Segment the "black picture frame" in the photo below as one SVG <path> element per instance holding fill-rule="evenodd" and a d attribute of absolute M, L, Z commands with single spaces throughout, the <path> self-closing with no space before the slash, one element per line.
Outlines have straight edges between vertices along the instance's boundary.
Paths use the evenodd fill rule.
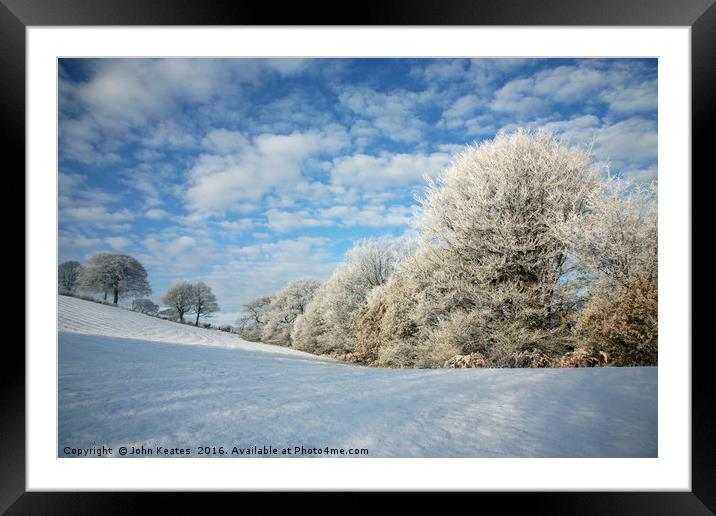
<path fill-rule="evenodd" d="M 155 26 L 178 25 L 316 25 L 320 19 L 326 25 L 527 25 L 691 26 L 692 60 L 692 170 L 703 167 L 702 173 L 708 173 L 705 164 L 711 150 L 707 131 L 716 113 L 716 6 L 713 0 L 603 0 L 597 2 L 558 0 L 503 0 L 499 2 L 471 2 L 466 0 L 394 1 L 361 4 L 357 9 L 343 9 L 338 2 L 332 12 L 323 6 L 300 3 L 282 5 L 279 9 L 270 4 L 217 1 L 211 4 L 198 0 L 92 0 L 0 0 L 0 120 L 6 157 L 13 156 L 16 169 L 25 168 L 25 29 L 31 26 L 134 25 Z M 692 492 L 470 493 L 480 498 L 479 504 L 493 500 L 508 507 L 522 506 L 531 512 L 555 514 L 712 514 L 716 509 L 716 439 L 714 377 L 708 357 L 710 338 L 692 345 Z M 148 502 L 160 503 L 164 510 L 186 507 L 186 497 L 177 493 L 131 493 L 25 492 L 25 353 L 14 340 L 4 346 L 0 390 L 0 513 L 15 514 L 120 514 L 145 512 Z M 692 313 L 703 309 L 693 304 Z M 685 350 L 692 342 L 684 342 Z"/>

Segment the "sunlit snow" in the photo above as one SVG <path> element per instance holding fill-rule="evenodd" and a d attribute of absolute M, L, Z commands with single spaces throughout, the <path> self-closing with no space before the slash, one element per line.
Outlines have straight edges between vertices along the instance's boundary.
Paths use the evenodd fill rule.
<path fill-rule="evenodd" d="M 59 296 L 59 419 L 58 456 L 72 456 L 64 449 L 112 448 L 115 457 L 120 446 L 190 450 L 190 456 L 197 456 L 199 447 L 223 447 L 225 451 L 255 447 L 321 449 L 366 448 L 370 457 L 657 457 L 657 368 L 541 369 L 378 369 L 341 363 L 285 348 L 242 341 L 236 335 L 179 324 L 113 307 Z"/>

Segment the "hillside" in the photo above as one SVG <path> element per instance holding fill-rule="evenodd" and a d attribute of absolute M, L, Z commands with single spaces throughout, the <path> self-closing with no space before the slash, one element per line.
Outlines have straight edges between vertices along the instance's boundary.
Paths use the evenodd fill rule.
<path fill-rule="evenodd" d="M 59 456 L 72 456 L 70 449 L 111 447 L 115 456 L 120 446 L 160 450 L 189 449 L 188 456 L 198 456 L 199 446 L 224 447 L 225 457 L 254 456 L 264 447 L 302 449 L 290 456 L 326 456 L 312 450 L 366 448 L 370 457 L 657 457 L 657 368 L 548 369 L 470 369 L 396 370 L 360 367 L 324 359 L 282 347 L 246 342 L 231 334 L 187 326 L 112 307 L 59 296 Z"/>

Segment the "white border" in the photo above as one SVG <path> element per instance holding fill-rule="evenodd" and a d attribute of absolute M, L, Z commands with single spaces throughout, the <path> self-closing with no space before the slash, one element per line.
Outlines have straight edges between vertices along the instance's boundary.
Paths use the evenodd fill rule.
<path fill-rule="evenodd" d="M 79 28 L 33 27 L 27 28 L 27 257 L 27 490 L 123 490 L 346 489 L 617 490 L 690 490 L 691 417 L 690 350 L 690 31 L 689 27 L 657 28 L 276 28 L 147 28 Z M 57 459 L 56 382 L 56 299 L 50 294 L 55 283 L 57 238 L 56 135 L 57 56 L 223 56 L 326 57 L 373 56 L 430 57 L 434 56 L 627 57 L 659 57 L 659 241 L 660 278 L 659 457 L 654 459 L 199 459 Z"/>

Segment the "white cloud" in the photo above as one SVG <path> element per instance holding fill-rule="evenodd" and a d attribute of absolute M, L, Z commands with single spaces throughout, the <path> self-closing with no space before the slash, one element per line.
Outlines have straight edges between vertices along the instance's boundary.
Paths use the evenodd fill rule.
<path fill-rule="evenodd" d="M 477 96 L 472 94 L 468 95 L 465 95 L 459 98 L 445 111 L 443 113 L 442 117 L 444 122 L 448 128 L 454 128 L 460 126 L 480 108 L 484 106 L 484 100 Z"/>
<path fill-rule="evenodd" d="M 573 104 L 584 102 L 600 101 L 606 103 L 610 111 L 617 114 L 624 114 L 655 110 L 657 105 L 657 79 L 643 79 L 644 70 L 638 65 L 617 64 L 606 68 L 602 61 L 584 61 L 576 65 L 567 65 L 544 69 L 528 77 L 521 77 L 512 80 L 496 91 L 491 106 L 495 111 L 510 112 L 520 115 L 539 114 L 545 112 L 551 104 Z"/>
<path fill-rule="evenodd" d="M 298 74 L 306 70 L 311 62 L 309 59 L 283 58 L 278 58 L 274 59 L 268 59 L 263 62 L 267 69 L 277 71 L 281 76 L 286 77 Z"/>
<path fill-rule="evenodd" d="M 633 113 L 653 110 L 657 109 L 658 100 L 657 91 L 657 80 L 649 80 L 639 84 L 607 90 L 601 94 L 601 98 L 608 103 L 611 110 L 617 113 Z"/>
<path fill-rule="evenodd" d="M 510 112 L 522 115 L 543 112 L 549 103 L 544 99 L 533 95 L 534 87 L 534 79 L 517 79 L 510 82 L 505 85 L 495 93 L 495 97 L 491 103 L 490 107 L 496 111 Z"/>
<path fill-rule="evenodd" d="M 359 154 L 339 158 L 334 161 L 334 166 L 331 172 L 331 181 L 335 184 L 348 187 L 357 186 L 369 190 L 380 190 L 389 187 L 409 185 L 421 181 L 424 175 L 433 176 L 437 175 L 448 162 L 451 156 L 445 152 L 436 152 L 431 154 L 406 154 L 402 153 L 394 154 L 385 154 L 378 156 Z"/>
<path fill-rule="evenodd" d="M 418 117 L 417 111 L 420 107 L 428 103 L 433 94 L 430 90 L 419 92 L 403 90 L 394 90 L 389 93 L 379 92 L 369 88 L 348 86 L 342 89 L 339 95 L 340 102 L 355 114 L 363 118 L 363 125 L 366 120 L 385 137 L 400 142 L 415 142 L 421 139 L 428 125 Z M 365 134 L 362 138 L 366 138 Z"/>
<path fill-rule="evenodd" d="M 413 76 L 422 76 L 427 82 L 438 81 L 451 81 L 464 78 L 469 62 L 465 60 L 457 59 L 452 60 L 438 60 L 429 62 L 427 65 L 414 68 L 412 72 Z"/>
<path fill-rule="evenodd" d="M 297 132 L 285 135 L 275 134 L 261 134 L 252 139 L 250 143 L 240 135 L 225 131 L 211 133 L 204 139 L 207 145 L 221 150 L 223 154 L 202 154 L 188 173 L 189 185 L 186 192 L 187 209 L 200 215 L 239 211 L 242 203 L 259 201 L 264 195 L 273 191 L 290 190 L 302 181 L 301 171 L 304 161 L 312 156 L 335 152 L 347 144 L 347 135 L 340 126 L 327 128 L 325 132 L 312 131 L 303 133 Z"/>
<path fill-rule="evenodd" d="M 213 153 L 218 154 L 227 154 L 243 152 L 249 150 L 251 145 L 248 139 L 240 132 L 219 128 L 211 131 L 202 139 L 201 144 L 204 148 Z"/>
<path fill-rule="evenodd" d="M 196 244 L 196 240 L 189 236 L 182 236 L 168 243 L 166 247 L 166 251 L 171 255 L 176 255 L 189 249 L 194 247 Z"/>
<path fill-rule="evenodd" d="M 63 222 L 72 222 L 89 224 L 90 223 L 97 224 L 116 223 L 130 221 L 135 218 L 134 214 L 128 210 L 123 210 L 112 212 L 107 211 L 103 206 L 82 206 L 78 207 L 69 207 L 60 210 L 60 220 Z"/>
<path fill-rule="evenodd" d="M 301 228 L 325 226 L 331 225 L 331 221 L 317 217 L 314 212 L 313 214 L 308 210 L 288 211 L 284 211 L 276 209 L 271 209 L 266 212 L 268 226 L 272 231 L 283 232 L 290 231 Z"/>
<path fill-rule="evenodd" d="M 636 184 L 650 184 L 653 182 L 658 181 L 658 167 L 655 165 L 644 168 L 638 168 L 622 170 L 621 172 L 621 176 L 630 181 Z"/>
<path fill-rule="evenodd" d="M 337 205 L 325 208 L 290 211 L 270 210 L 268 214 L 268 227 L 275 232 L 285 232 L 314 227 L 372 227 L 383 228 L 403 226 L 409 224 L 413 208 L 410 206 L 369 204 L 361 206 Z"/>
<path fill-rule="evenodd" d="M 61 233 L 60 238 L 61 244 L 68 246 L 74 246 L 84 248 L 91 248 L 103 245 L 103 240 L 98 238 L 92 238 L 79 234 L 71 234 Z"/>
<path fill-rule="evenodd" d="M 259 256 L 262 254 L 260 248 L 257 246 L 240 246 L 242 247 L 229 248 L 229 252 L 236 255 L 247 256 Z"/>
<path fill-rule="evenodd" d="M 567 120 L 550 121 L 540 118 L 525 125 L 532 128 L 544 128 L 553 131 L 567 143 L 573 145 L 593 146 L 592 152 L 597 160 L 610 163 L 615 173 L 624 170 L 646 170 L 644 177 L 655 177 L 655 165 L 651 165 L 657 160 L 658 149 L 657 123 L 649 118 L 637 116 L 609 124 L 593 115 L 582 115 Z M 510 131 L 523 124 L 510 124 L 501 130 Z"/>
<path fill-rule="evenodd" d="M 99 252 L 106 252 L 117 251 L 104 239 L 86 235 L 74 230 L 69 231 L 61 230 L 58 237 L 58 251 L 60 263 L 67 260 L 75 260 L 83 262 L 90 256 Z"/>
<path fill-rule="evenodd" d="M 409 206 L 399 206 L 369 205 L 361 207 L 351 206 L 343 206 L 339 205 L 324 209 L 319 210 L 320 217 L 337 220 L 341 226 L 351 227 L 355 226 L 370 227 L 395 227 L 409 224 L 412 214 L 412 208 Z"/>
<path fill-rule="evenodd" d="M 171 228 L 158 234 L 151 234 L 145 237 L 141 242 L 146 252 L 137 253 L 136 257 L 146 266 L 152 267 L 152 282 L 155 278 L 161 283 L 164 278 L 171 278 L 175 280 L 180 276 L 186 279 L 196 275 L 217 260 L 224 260 L 227 253 L 223 248 L 218 245 L 211 235 L 202 235 L 200 231 L 193 235 L 183 234 L 177 234 L 176 228 Z"/>
<path fill-rule="evenodd" d="M 156 220 L 165 219 L 171 215 L 167 211 L 160 209 L 154 208 L 149 210 L 144 213 L 144 217 L 150 219 Z"/>
<path fill-rule="evenodd" d="M 216 294 L 223 312 L 238 312 L 242 304 L 259 296 L 274 293 L 291 281 L 301 278 L 313 277 L 321 279 L 327 278 L 337 265 L 332 253 L 328 248 L 330 241 L 324 238 L 310 237 L 295 238 L 233 248 L 231 255 L 209 272 L 197 278 L 211 285 Z"/>
<path fill-rule="evenodd" d="M 182 127 L 173 120 L 162 120 L 151 127 L 146 137 L 142 139 L 142 144 L 147 146 L 164 150 L 169 149 L 184 149 L 193 147 L 197 145 L 196 137 L 186 128 Z"/>
<path fill-rule="evenodd" d="M 61 194 L 67 195 L 71 193 L 80 185 L 84 184 L 86 181 L 86 177 L 82 175 L 69 173 L 59 172 L 59 190 Z"/>
<path fill-rule="evenodd" d="M 225 114 L 226 91 L 230 91 L 234 101 L 241 97 L 243 85 L 260 83 L 264 77 L 274 74 L 286 77 L 302 72 L 309 66 L 310 61 L 295 59 L 102 59 L 88 61 L 85 65 L 89 72 L 87 81 L 71 81 L 66 75 L 60 78 L 60 107 L 66 114 L 61 117 L 60 129 L 62 154 L 64 158 L 87 163 L 103 163 L 120 160 L 120 147 L 135 141 L 147 146 L 176 148 L 196 145 L 191 129 L 180 126 L 172 116 L 183 111 L 186 106 L 205 106 L 204 115 Z"/>
<path fill-rule="evenodd" d="M 628 162 L 636 162 L 657 160 L 658 143 L 657 126 L 655 121 L 640 117 L 633 117 L 603 128 L 599 133 L 596 142 L 596 152 L 606 159 Z"/>
<path fill-rule="evenodd" d="M 120 181 L 125 185 L 135 190 L 143 195 L 143 200 L 144 208 L 152 208 L 162 204 L 162 196 L 169 195 L 176 196 L 176 189 L 175 182 L 176 172 L 173 166 L 167 163 L 141 163 L 136 167 L 122 171 L 120 175 Z"/>
<path fill-rule="evenodd" d="M 246 232 L 250 230 L 255 226 L 255 222 L 251 219 L 247 218 L 241 218 L 243 219 L 229 220 L 223 220 L 216 223 L 217 226 L 223 230 L 231 232 L 237 232 L 242 233 Z"/>
<path fill-rule="evenodd" d="M 568 104 L 583 100 L 594 92 L 601 90 L 609 84 L 608 74 L 593 67 L 589 64 L 581 64 L 576 66 L 561 66 L 540 71 L 533 76 L 532 84 L 534 93 L 541 96 L 546 97 L 558 102 Z"/>
<path fill-rule="evenodd" d="M 131 245 L 131 241 L 124 237 L 105 237 L 103 241 L 108 244 L 114 249 L 121 250 Z"/>

